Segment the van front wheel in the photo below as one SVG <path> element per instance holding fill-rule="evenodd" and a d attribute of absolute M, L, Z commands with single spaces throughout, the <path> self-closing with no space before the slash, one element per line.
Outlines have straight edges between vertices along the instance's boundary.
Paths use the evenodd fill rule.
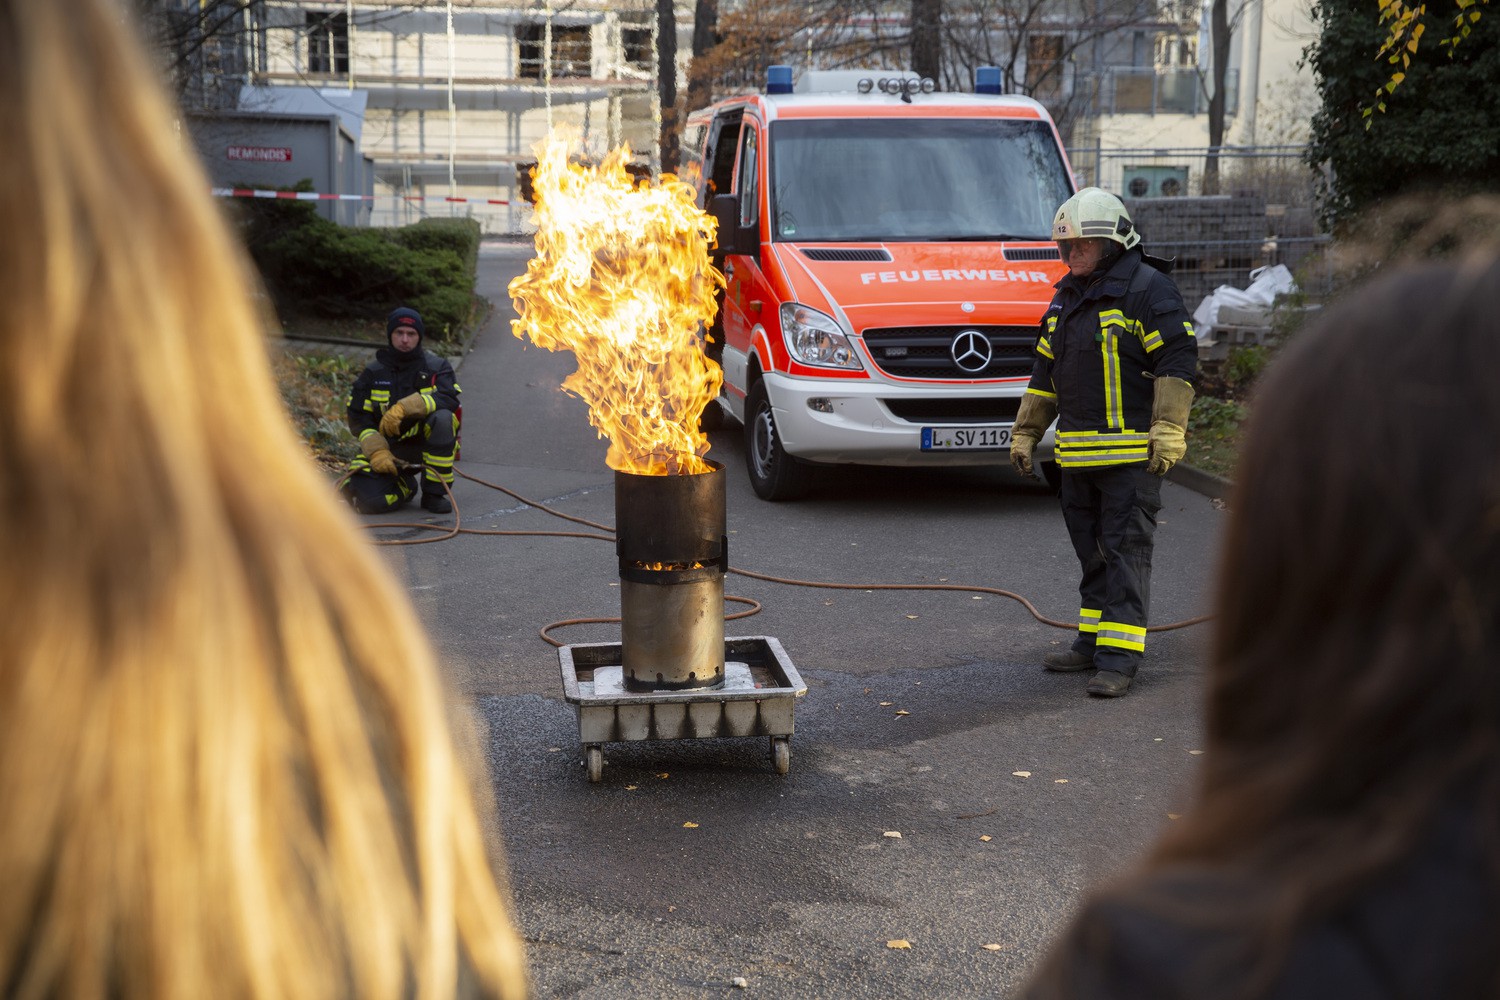
<path fill-rule="evenodd" d="M 754 385 L 747 397 L 744 428 L 746 466 L 753 489 L 760 498 L 769 501 L 793 500 L 803 496 L 807 491 L 810 475 L 808 467 L 786 453 L 776 429 L 773 413 L 764 382 L 760 381 Z"/>

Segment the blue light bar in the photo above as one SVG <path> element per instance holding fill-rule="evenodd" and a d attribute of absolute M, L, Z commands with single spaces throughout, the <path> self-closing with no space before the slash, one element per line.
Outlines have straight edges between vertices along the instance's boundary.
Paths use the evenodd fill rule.
<path fill-rule="evenodd" d="M 993 94 L 998 95 L 1003 93 L 1002 84 L 1002 77 L 1000 68 L 995 66 L 980 66 L 975 69 L 974 79 L 975 83 L 975 94 Z"/>
<path fill-rule="evenodd" d="M 773 65 L 768 67 L 766 94 L 788 94 L 793 93 L 793 68 L 789 65 Z"/>

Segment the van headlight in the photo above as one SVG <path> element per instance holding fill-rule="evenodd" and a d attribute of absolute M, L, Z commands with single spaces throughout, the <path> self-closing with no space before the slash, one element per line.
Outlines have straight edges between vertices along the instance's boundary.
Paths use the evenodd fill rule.
<path fill-rule="evenodd" d="M 781 327 L 786 346 L 794 360 L 807 365 L 845 369 L 863 370 L 863 366 L 837 322 L 826 314 L 797 303 L 785 303 L 780 306 Z"/>

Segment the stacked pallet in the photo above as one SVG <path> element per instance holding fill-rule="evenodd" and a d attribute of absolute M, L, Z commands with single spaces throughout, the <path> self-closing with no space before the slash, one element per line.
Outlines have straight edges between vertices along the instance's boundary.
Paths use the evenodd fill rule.
<path fill-rule="evenodd" d="M 1264 264 L 1269 231 L 1265 199 L 1260 195 L 1234 195 L 1124 199 L 1127 209 L 1142 237 L 1145 250 L 1155 256 L 1177 259 L 1172 273 L 1190 310 L 1222 284 L 1243 288 L 1250 283 L 1249 271 Z"/>

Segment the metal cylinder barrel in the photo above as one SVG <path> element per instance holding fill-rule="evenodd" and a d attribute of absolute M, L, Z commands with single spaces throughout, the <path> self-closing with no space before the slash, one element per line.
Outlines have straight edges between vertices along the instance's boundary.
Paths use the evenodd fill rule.
<path fill-rule="evenodd" d="M 728 566 L 724 466 L 710 461 L 711 471 L 693 475 L 651 476 L 615 472 L 616 531 L 621 583 L 622 665 L 626 687 L 636 690 L 681 690 L 722 686 L 724 674 L 723 578 Z"/>

